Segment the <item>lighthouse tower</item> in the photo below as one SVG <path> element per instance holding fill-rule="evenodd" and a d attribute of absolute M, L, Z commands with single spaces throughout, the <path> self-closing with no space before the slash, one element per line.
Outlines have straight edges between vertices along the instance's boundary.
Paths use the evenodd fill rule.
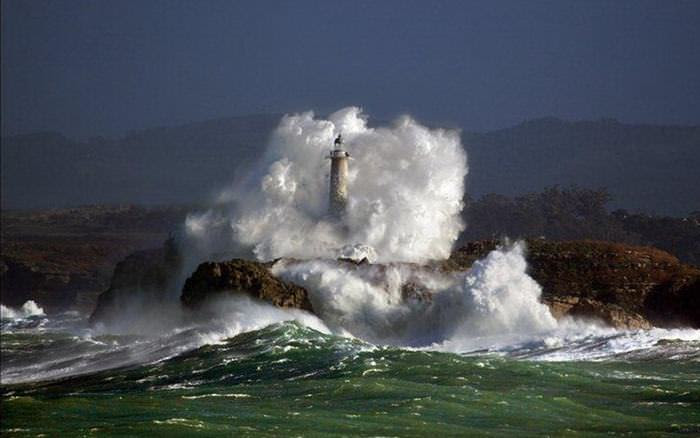
<path fill-rule="evenodd" d="M 348 193 L 347 183 L 348 165 L 349 154 L 343 150 L 343 142 L 342 137 L 340 133 L 334 142 L 334 148 L 328 157 L 331 161 L 330 187 L 329 192 L 329 213 L 337 218 L 342 217 L 345 212 L 347 203 Z"/>

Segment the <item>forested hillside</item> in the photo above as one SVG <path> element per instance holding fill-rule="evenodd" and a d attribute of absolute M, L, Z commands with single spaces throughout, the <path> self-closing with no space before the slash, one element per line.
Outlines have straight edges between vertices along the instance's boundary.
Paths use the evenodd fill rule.
<path fill-rule="evenodd" d="M 99 203 L 130 203 L 153 204 L 202 202 L 233 180 L 233 176 L 261 154 L 281 115 L 256 115 L 214 120 L 174 127 L 139 131 L 118 139 L 96 138 L 85 141 L 75 141 L 56 133 L 42 133 L 2 138 L 2 205 L 3 209 L 60 207 Z M 613 196 L 611 207 L 664 215 L 683 216 L 700 207 L 700 127 L 629 125 L 610 120 L 571 122 L 549 118 L 529 121 L 508 129 L 481 133 L 463 132 L 462 136 L 469 160 L 468 192 L 474 198 L 490 193 L 512 196 L 539 191 L 554 185 L 605 188 Z"/>

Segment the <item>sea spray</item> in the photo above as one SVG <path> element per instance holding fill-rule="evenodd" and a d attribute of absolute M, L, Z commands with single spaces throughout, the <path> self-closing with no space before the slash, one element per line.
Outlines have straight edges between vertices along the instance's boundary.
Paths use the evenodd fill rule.
<path fill-rule="evenodd" d="M 518 243 L 497 249 L 464 272 L 445 273 L 431 267 L 428 261 L 447 257 L 462 226 L 460 215 L 467 161 L 457 132 L 426 128 L 408 117 L 399 118 L 392 126 L 371 128 L 358 108 L 350 107 L 332 114 L 327 120 L 315 118 L 312 112 L 284 116 L 257 165 L 240 176 L 210 210 L 188 216 L 182 250 L 186 261 L 183 276 L 202 261 L 238 255 L 266 260 L 284 256 L 272 268 L 276 275 L 307 287 L 316 316 L 297 310 L 278 309 L 242 296 L 212 298 L 200 311 L 183 312 L 177 300 L 153 305 L 132 299 L 136 307 L 123 306 L 116 325 L 90 328 L 86 339 L 89 344 L 98 339 L 93 356 L 70 355 L 56 362 L 53 358 L 29 371 L 19 366 L 3 371 L 3 378 L 21 381 L 87 373 L 130 364 L 160 362 L 206 345 L 218 344 L 243 333 L 263 329 L 267 326 L 292 321 L 316 332 L 352 337 L 378 345 L 464 353 L 486 351 L 520 357 L 566 359 L 568 351 L 580 358 L 622 354 L 634 348 L 639 335 L 631 332 L 626 342 L 616 340 L 622 333 L 583 321 L 556 321 L 540 299 L 542 290 L 527 273 L 524 244 Z M 342 132 L 353 159 L 351 163 L 349 209 L 343 224 L 327 216 L 328 164 L 324 157 L 336 134 Z M 127 336 L 124 342 L 101 341 L 114 335 Z M 377 262 L 356 264 L 336 257 Z"/>
<path fill-rule="evenodd" d="M 46 320 L 45 326 L 9 324 L 3 320 L 3 335 L 29 336 L 33 334 L 40 338 L 43 351 L 31 357 L 3 346 L 3 352 L 10 354 L 2 358 L 1 380 L 3 384 L 55 379 L 94 373 L 106 370 L 137 365 L 155 364 L 207 345 L 219 344 L 240 334 L 259 330 L 272 325 L 288 322 L 294 322 L 319 333 L 330 333 L 325 324 L 315 316 L 301 310 L 277 308 L 244 295 L 232 296 L 222 295 L 208 302 L 196 313 L 181 313 L 164 316 L 157 313 L 137 313 L 134 317 L 126 315 L 124 320 L 134 323 L 130 330 L 127 325 L 106 325 L 86 326 L 84 320 L 77 321 L 70 313 L 60 314 Z M 45 332 L 53 334 L 46 338 Z"/>
<path fill-rule="evenodd" d="M 44 316 L 45 314 L 44 310 L 33 300 L 28 300 L 18 309 L 11 308 L 4 305 L 0 305 L 0 319 L 7 320 L 22 319 L 34 316 Z"/>
<path fill-rule="evenodd" d="M 0 432 L 40 435 L 190 435 L 194 429 L 211 435 L 287 435 L 351 433 L 376 436 L 444 434 L 448 435 L 527 434 L 537 429 L 541 434 L 699 434 L 700 330 L 621 331 L 574 319 L 555 320 L 540 300 L 541 288 L 528 276 L 522 243 L 497 249 L 464 272 L 442 273 L 424 260 L 446 257 L 461 225 L 459 217 L 465 161 L 455 132 L 430 130 L 406 117 L 389 128 L 369 129 L 357 109 L 349 108 L 321 121 L 309 113 L 285 117 L 257 169 L 240 179 L 210 211 L 188 217 L 184 276 L 195 263 L 236 254 L 264 259 L 294 255 L 298 260 L 280 259 L 272 268 L 275 274 L 306 286 L 317 317 L 301 310 L 280 309 L 238 293 L 213 296 L 197 311 L 183 311 L 175 297 L 178 287 L 149 302 L 150 295 L 127 290 L 116 307 L 115 324 L 99 327 L 68 313 L 48 316 L 33 302 L 18 310 L 2 307 L 2 349 L 0 373 L 3 418 Z M 352 164 L 350 209 L 345 225 L 326 218 L 322 152 L 318 149 L 338 131 L 355 143 L 357 161 Z M 379 264 L 336 260 L 337 256 L 383 262 Z"/>
<path fill-rule="evenodd" d="M 64 375 L 54 381 L 26 383 L 13 379 L 0 386 L 3 411 L 2 434 L 53 435 L 192 435 L 193 430 L 208 435 L 267 436 L 345 433 L 372 436 L 424 436 L 433 434 L 475 436 L 498 434 L 529 435 L 533 429 L 545 435 L 559 436 L 563 431 L 583 435 L 696 435 L 700 430 L 697 343 L 671 340 L 678 334 L 669 332 L 664 343 L 656 337 L 664 334 L 650 333 L 657 341 L 642 354 L 608 356 L 606 361 L 547 362 L 509 359 L 524 357 L 538 358 L 536 350 L 499 354 L 484 352 L 460 355 L 401 348 L 368 346 L 351 339 L 319 333 L 294 322 L 285 322 L 223 340 L 216 338 L 206 345 L 156 363 L 142 363 L 86 375 Z M 80 341 L 68 338 L 46 345 L 46 331 L 33 334 L 3 334 L 3 361 L 21 358 L 28 352 L 58 356 L 67 347 L 82 348 Z M 576 346 L 578 351 L 599 352 L 601 346 L 621 339 L 613 335 L 591 339 Z M 630 349 L 635 338 L 646 333 L 629 333 Z M 31 365 L 24 367 L 25 377 L 31 376 Z"/>
<path fill-rule="evenodd" d="M 269 260 L 283 257 L 302 260 L 296 263 L 277 263 L 273 273 L 307 288 L 316 314 L 336 333 L 349 334 L 374 343 L 416 347 L 433 345 L 460 351 L 480 347 L 497 335 L 501 341 L 513 336 L 534 335 L 557 326 L 547 307 L 539 302 L 541 289 L 527 274 L 522 244 L 493 252 L 467 272 L 448 274 L 418 268 L 411 264 L 447 258 L 463 224 L 460 216 L 468 162 L 457 131 L 427 128 L 409 117 L 401 117 L 388 127 L 368 127 L 367 117 L 355 106 L 332 113 L 326 120 L 309 112 L 284 116 L 256 166 L 238 177 L 232 186 L 220 194 L 217 206 L 186 218 L 186 252 L 194 264 L 207 259 L 240 256 Z M 353 159 L 348 176 L 349 194 L 347 214 L 341 224 L 328 216 L 328 163 L 325 156 L 340 132 Z M 427 293 L 422 300 L 404 294 L 410 284 L 419 284 Z M 353 266 L 335 261 L 339 256 L 383 264 Z"/>
<path fill-rule="evenodd" d="M 467 173 L 466 156 L 457 131 L 427 128 L 409 117 L 401 117 L 388 127 L 368 128 L 366 116 L 355 106 L 332 113 L 327 119 L 316 118 L 312 111 L 283 117 L 260 161 L 219 196 L 218 205 L 206 212 L 190 215 L 186 222 L 188 249 L 206 258 L 214 254 L 251 254 L 262 261 L 283 257 L 311 258 L 315 257 L 334 258 L 345 253 L 348 247 L 362 246 L 377 261 L 422 261 L 447 257 L 463 226 L 461 216 L 464 179 Z M 344 136 L 346 148 L 352 156 L 348 178 L 349 189 L 348 214 L 340 225 L 328 217 L 328 164 L 326 156 L 339 132 Z"/>
<path fill-rule="evenodd" d="M 503 342 L 516 336 L 535 336 L 555 328 L 557 324 L 546 306 L 540 302 L 541 288 L 527 273 L 522 244 L 518 243 L 512 246 L 494 251 L 467 271 L 448 275 L 411 264 L 358 265 L 330 260 L 314 260 L 288 263 L 278 262 L 272 270 L 278 276 L 306 287 L 315 311 L 329 326 L 374 343 L 413 347 L 442 344 L 440 348 L 462 351 L 488 347 L 496 337 Z M 405 293 L 405 286 L 422 288 L 426 293 L 413 299 Z"/>

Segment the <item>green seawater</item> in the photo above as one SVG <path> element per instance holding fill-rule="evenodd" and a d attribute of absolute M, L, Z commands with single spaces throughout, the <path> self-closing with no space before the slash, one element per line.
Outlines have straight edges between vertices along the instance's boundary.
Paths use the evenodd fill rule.
<path fill-rule="evenodd" d="M 4 376 L 1 392 L 3 436 L 382 436 L 615 436 L 700 436 L 700 366 L 697 343 L 662 341 L 652 350 L 592 361 L 545 361 L 530 357 L 479 352 L 468 355 L 373 346 L 351 339 L 322 334 L 293 322 L 285 322 L 235 336 L 215 345 L 206 345 L 150 363 L 136 363 L 74 375 L 62 372 L 60 367 L 75 368 L 83 361 L 107 360 L 119 339 L 107 336 L 86 343 L 75 335 L 33 330 L 2 330 L 3 368 L 8 370 L 26 362 L 28 374 L 36 357 L 51 362 L 59 377 L 14 383 Z M 170 348 L 164 343 L 156 348 Z"/>

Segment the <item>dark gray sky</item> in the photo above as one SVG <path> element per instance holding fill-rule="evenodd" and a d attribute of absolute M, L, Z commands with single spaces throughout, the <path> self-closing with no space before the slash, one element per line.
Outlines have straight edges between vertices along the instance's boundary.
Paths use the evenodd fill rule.
<path fill-rule="evenodd" d="M 122 134 L 132 129 L 244 114 L 309 109 L 325 112 L 350 104 L 363 106 L 373 117 L 388 118 L 406 111 L 422 119 L 479 130 L 508 126 L 529 118 L 551 115 L 574 119 L 614 117 L 627 122 L 700 124 L 700 1 L 381 1 L 120 1 L 102 0 L 78 1 L 2 0 L 2 131 L 4 135 L 40 130 L 53 130 L 79 137 Z"/>

